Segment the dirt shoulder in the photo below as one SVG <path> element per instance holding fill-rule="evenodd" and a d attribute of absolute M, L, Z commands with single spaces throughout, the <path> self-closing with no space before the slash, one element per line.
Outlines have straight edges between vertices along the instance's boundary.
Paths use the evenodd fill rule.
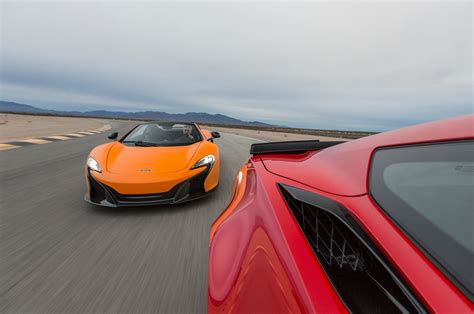
<path fill-rule="evenodd" d="M 0 116 L 0 142 L 46 136 L 50 136 L 76 132 L 99 128 L 108 123 L 106 120 L 86 118 L 61 117 L 43 116 L 1 113 Z"/>
<path fill-rule="evenodd" d="M 301 134 L 289 133 L 266 131 L 231 128 L 208 126 L 202 126 L 208 130 L 214 130 L 225 133 L 229 133 L 247 137 L 254 138 L 259 140 L 271 142 L 278 141 L 308 140 L 333 141 L 345 141 L 349 139 L 346 139 L 333 137 L 319 136 Z"/>
<path fill-rule="evenodd" d="M 0 143 L 8 141 L 65 134 L 89 130 L 99 128 L 111 122 L 112 120 L 96 118 L 69 117 L 51 116 L 0 113 Z M 348 140 L 340 138 L 311 135 L 247 129 L 210 126 L 203 125 L 203 127 L 209 130 L 213 130 L 252 138 L 264 141 L 278 141 L 309 140 L 331 141 Z"/>

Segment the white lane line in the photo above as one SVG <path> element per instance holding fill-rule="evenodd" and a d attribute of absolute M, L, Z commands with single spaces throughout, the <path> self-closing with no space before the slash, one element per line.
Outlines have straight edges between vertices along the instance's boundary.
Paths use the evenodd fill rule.
<path fill-rule="evenodd" d="M 70 137 L 62 136 L 61 136 L 57 135 L 59 136 L 49 136 L 44 138 L 51 139 L 62 140 L 66 140 L 71 139 Z"/>
<path fill-rule="evenodd" d="M 84 131 L 62 135 L 46 136 L 41 139 L 36 138 L 16 140 L 17 142 L 21 142 L 35 144 L 45 144 L 53 142 L 46 139 L 57 140 L 70 140 L 68 139 L 83 137 L 87 135 L 92 135 L 101 133 L 107 130 L 111 129 L 111 125 L 105 125 L 99 129 Z M 8 150 L 18 148 L 23 146 L 9 144 L 5 143 L 0 143 L 0 151 Z"/>
<path fill-rule="evenodd" d="M 66 136 L 77 137 L 83 137 L 86 135 L 82 134 L 74 133 L 69 133 L 71 134 L 66 134 Z"/>
<path fill-rule="evenodd" d="M 51 141 L 49 141 L 41 139 L 26 139 L 22 140 L 18 140 L 18 142 L 24 142 L 34 144 L 42 144 L 51 143 Z"/>
<path fill-rule="evenodd" d="M 0 144 L 0 151 L 8 150 L 13 149 L 21 147 L 20 146 L 8 144 Z"/>

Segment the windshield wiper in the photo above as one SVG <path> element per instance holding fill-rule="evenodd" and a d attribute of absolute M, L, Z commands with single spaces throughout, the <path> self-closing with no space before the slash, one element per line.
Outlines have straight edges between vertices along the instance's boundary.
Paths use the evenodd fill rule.
<path fill-rule="evenodd" d="M 129 144 L 127 143 L 134 144 L 136 146 L 148 147 L 152 147 L 157 146 L 157 144 L 148 142 L 138 141 L 125 141 L 122 143 Z"/>

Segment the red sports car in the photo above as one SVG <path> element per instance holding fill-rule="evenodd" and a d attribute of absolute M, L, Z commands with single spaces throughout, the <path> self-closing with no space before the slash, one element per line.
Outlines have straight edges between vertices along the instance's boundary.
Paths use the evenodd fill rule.
<path fill-rule="evenodd" d="M 474 116 L 470 115 L 388 132 L 344 143 L 307 141 L 256 144 L 251 147 L 251 156 L 236 177 L 233 197 L 229 205 L 212 225 L 210 237 L 208 287 L 208 312 L 213 313 L 280 313 L 411 312 L 473 313 L 473 305 L 474 149 Z"/>

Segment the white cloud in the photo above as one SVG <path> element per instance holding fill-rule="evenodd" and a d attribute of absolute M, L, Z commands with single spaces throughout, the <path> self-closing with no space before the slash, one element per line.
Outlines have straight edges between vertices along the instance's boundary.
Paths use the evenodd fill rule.
<path fill-rule="evenodd" d="M 228 114 L 241 119 L 272 121 L 287 125 L 334 128 L 359 127 L 383 129 L 472 112 L 472 2 L 406 2 L 228 3 L 89 2 L 47 2 L 30 3 L 4 2 L 2 12 L 2 84 L 22 86 L 21 93 L 9 88 L 2 98 L 30 101 L 70 107 L 86 101 L 92 107 L 108 106 L 132 110 L 153 109 L 174 112 L 199 111 Z"/>

